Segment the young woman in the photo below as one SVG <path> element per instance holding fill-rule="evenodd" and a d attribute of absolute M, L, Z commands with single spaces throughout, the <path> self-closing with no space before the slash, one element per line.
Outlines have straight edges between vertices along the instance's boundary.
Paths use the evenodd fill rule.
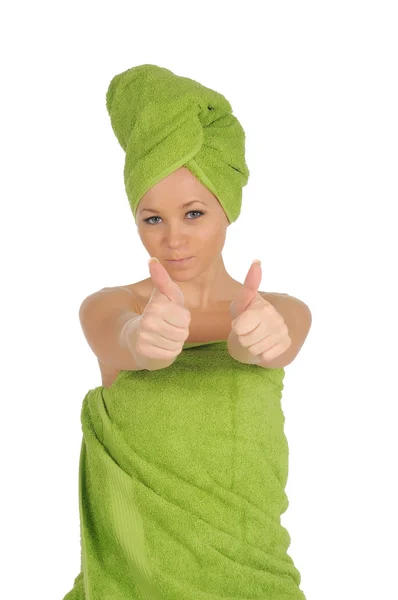
<path fill-rule="evenodd" d="M 227 100 L 220 94 L 154 65 L 141 65 L 114 77 L 107 92 L 107 106 L 116 136 L 126 152 L 125 183 L 138 233 L 151 260 L 148 279 L 98 291 L 83 301 L 79 315 L 84 334 L 99 362 L 103 384 L 86 393 L 81 414 L 83 434 L 79 474 L 79 506 L 82 550 L 80 571 L 64 600 L 114 598 L 120 600 L 148 598 L 183 600 L 260 597 L 271 600 L 306 600 L 299 587 L 301 576 L 287 552 L 291 539 L 279 520 L 287 505 L 288 446 L 284 431 L 284 416 L 281 407 L 284 367 L 296 357 L 310 329 L 311 313 L 303 302 L 287 295 L 257 291 L 261 280 L 261 266 L 254 262 L 242 284 L 227 274 L 222 256 L 228 226 L 239 216 L 242 190 L 249 176 L 244 157 L 244 134 Z"/>

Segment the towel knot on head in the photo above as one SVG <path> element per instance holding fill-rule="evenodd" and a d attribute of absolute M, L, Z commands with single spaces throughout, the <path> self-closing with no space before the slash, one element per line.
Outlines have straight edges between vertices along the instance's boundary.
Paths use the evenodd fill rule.
<path fill-rule="evenodd" d="M 114 133 L 126 154 L 124 170 L 124 183 L 134 218 L 141 198 L 153 186 L 172 172 L 183 166 L 187 167 L 214 195 L 220 203 L 230 223 L 237 219 L 241 211 L 242 189 L 248 182 L 249 170 L 245 161 L 245 133 L 237 118 L 233 115 L 231 105 L 223 95 L 204 86 L 194 80 L 176 75 L 169 70 L 155 65 L 147 64 L 131 68 L 113 77 L 109 85 L 106 96 L 106 104 Z"/>

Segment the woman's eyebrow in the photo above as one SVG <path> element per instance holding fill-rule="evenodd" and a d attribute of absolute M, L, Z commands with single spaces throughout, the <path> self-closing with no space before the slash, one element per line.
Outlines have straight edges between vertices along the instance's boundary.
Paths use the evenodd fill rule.
<path fill-rule="evenodd" d="M 206 206 L 208 205 L 204 202 L 200 200 L 194 200 L 183 204 L 183 205 L 180 206 L 180 208 L 184 208 L 196 202 L 200 202 Z M 151 208 L 142 208 L 140 212 L 148 211 L 155 212 L 159 212 L 161 211 Z"/>

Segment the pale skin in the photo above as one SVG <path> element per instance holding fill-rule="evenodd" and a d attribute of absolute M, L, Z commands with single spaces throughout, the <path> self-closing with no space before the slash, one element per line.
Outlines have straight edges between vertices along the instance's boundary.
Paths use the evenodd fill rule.
<path fill-rule="evenodd" d="M 155 185 L 144 195 L 139 204 L 136 216 L 137 230 L 150 257 L 156 257 L 160 264 L 151 263 L 150 268 L 152 288 L 154 272 L 165 282 L 169 276 L 179 286 L 184 298 L 184 306 L 197 314 L 209 312 L 218 307 L 232 315 L 231 332 L 228 342 L 228 349 L 232 355 L 243 362 L 277 367 L 284 362 L 274 362 L 280 357 L 290 363 L 304 341 L 311 323 L 311 315 L 307 306 L 296 298 L 284 297 L 283 304 L 277 296 L 258 291 L 262 276 L 261 266 L 258 262 L 251 265 L 243 285 L 227 274 L 221 252 L 224 246 L 229 222 L 219 200 L 185 167 L 181 167 Z M 165 260 L 171 258 L 185 258 L 194 257 L 186 265 L 179 267 Z M 184 208 L 183 203 L 194 201 L 190 206 Z M 285 314 L 289 316 L 288 323 L 285 322 Z M 284 309 L 280 312 L 276 309 L 280 306 Z M 294 302 L 287 303 L 287 298 Z"/>
<path fill-rule="evenodd" d="M 165 273 L 179 286 L 184 298 L 184 306 L 191 312 L 190 341 L 205 339 L 225 339 L 231 331 L 228 341 L 228 350 L 233 357 L 242 362 L 275 368 L 288 364 L 294 359 L 305 340 L 311 324 L 311 314 L 307 306 L 297 298 L 283 294 L 269 293 L 258 291 L 262 275 L 261 267 L 257 264 L 250 266 L 244 284 L 232 278 L 226 271 L 222 254 L 229 222 L 217 198 L 185 167 L 181 167 L 152 187 L 142 198 L 138 206 L 136 217 L 137 232 L 149 256 L 157 258 Z M 145 280 L 125 286 L 140 293 L 141 300 L 140 313 L 149 299 L 154 285 L 152 276 Z M 103 385 L 110 385 L 119 372 L 100 363 Z M 191 261 L 179 267 L 170 263 L 165 259 L 192 257 Z M 191 201 L 192 205 L 185 207 L 181 205 Z M 153 267 L 149 267 L 150 276 Z"/>
<path fill-rule="evenodd" d="M 139 204 L 136 216 L 137 230 L 141 240 L 150 257 L 156 257 L 183 292 L 185 307 L 202 311 L 210 310 L 231 298 L 231 292 L 242 285 L 227 273 L 221 253 L 225 243 L 227 229 L 229 222 L 222 207 L 215 196 L 185 167 L 181 167 L 159 182 L 144 195 Z M 166 262 L 166 258 L 195 257 L 185 266 L 179 267 Z M 193 204 L 184 208 L 182 204 L 194 200 Z M 204 211 L 204 216 L 192 211 Z M 149 224 L 143 220 L 150 218 Z"/>
<path fill-rule="evenodd" d="M 231 324 L 231 332 L 228 339 L 228 348 L 232 356 L 239 360 L 241 350 L 245 350 L 247 354 L 243 355 L 245 363 L 264 365 L 268 361 L 279 357 L 289 349 L 292 343 L 287 326 L 282 316 L 271 303 L 266 300 L 257 292 L 262 276 L 260 261 L 256 261 L 251 265 L 242 287 L 236 294 L 230 305 L 230 311 L 234 319 Z M 184 306 L 184 300 L 177 294 L 179 286 L 175 284 L 164 267 L 155 258 L 151 258 L 149 262 L 151 277 L 154 287 L 168 299 Z M 239 352 L 235 351 L 233 342 L 239 342 Z M 187 315 L 190 321 L 190 311 L 185 308 Z"/>

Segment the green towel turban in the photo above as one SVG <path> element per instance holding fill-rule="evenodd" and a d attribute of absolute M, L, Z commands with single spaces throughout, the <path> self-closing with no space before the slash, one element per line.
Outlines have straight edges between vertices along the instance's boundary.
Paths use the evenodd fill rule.
<path fill-rule="evenodd" d="M 225 212 L 230 223 L 234 222 L 240 214 L 242 199 L 242 189 L 247 183 L 250 174 L 245 161 L 245 132 L 237 119 L 232 113 L 231 105 L 223 95 L 204 86 L 194 80 L 176 75 L 169 70 L 155 65 L 145 64 L 131 68 L 113 77 L 106 95 L 106 104 L 114 133 L 126 154 L 124 172 L 124 181 L 131 209 L 135 220 L 138 205 L 144 194 L 159 181 L 180 167 L 185 166 L 215 195 Z"/>

